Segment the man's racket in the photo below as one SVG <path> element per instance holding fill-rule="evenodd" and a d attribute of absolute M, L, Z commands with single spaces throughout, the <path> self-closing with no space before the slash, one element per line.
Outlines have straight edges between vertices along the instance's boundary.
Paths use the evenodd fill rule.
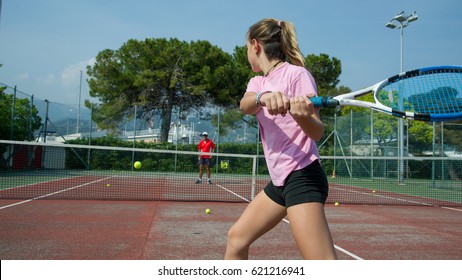
<path fill-rule="evenodd" d="M 374 110 L 398 117 L 424 121 L 441 121 L 462 120 L 462 66 L 434 66 L 401 73 L 367 88 L 357 91 L 333 97 L 316 97 L 310 98 L 315 107 L 326 107 L 349 106 L 368 108 Z M 355 99 L 373 92 L 375 103 Z"/>

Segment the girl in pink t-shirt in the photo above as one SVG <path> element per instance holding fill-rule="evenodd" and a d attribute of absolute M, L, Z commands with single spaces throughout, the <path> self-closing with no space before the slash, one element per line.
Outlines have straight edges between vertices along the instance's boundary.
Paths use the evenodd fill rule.
<path fill-rule="evenodd" d="M 317 95 L 315 81 L 304 65 L 305 60 L 298 47 L 293 24 L 275 19 L 264 19 L 251 26 L 247 34 L 247 54 L 249 62 L 254 72 L 263 72 L 264 75 L 252 78 L 247 86 L 247 90 L 240 103 L 241 111 L 246 114 L 255 114 L 258 119 L 266 160 L 272 181 L 251 202 L 238 220 L 229 230 L 225 259 L 247 259 L 249 246 L 257 239 L 278 224 L 286 215 L 289 219 L 292 232 L 303 259 L 333 259 L 337 258 L 324 211 L 324 205 L 328 192 L 327 178 L 320 163 L 316 143 L 323 135 L 323 125 L 319 116 L 319 110 L 314 108 L 308 97 Z"/>

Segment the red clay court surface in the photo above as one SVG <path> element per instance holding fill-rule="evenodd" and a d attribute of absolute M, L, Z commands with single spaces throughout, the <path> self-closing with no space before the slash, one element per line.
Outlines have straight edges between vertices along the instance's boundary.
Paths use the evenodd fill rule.
<path fill-rule="evenodd" d="M 0 259 L 5 260 L 11 259 L 78 260 L 84 259 L 99 260 L 173 260 L 221 260 L 225 253 L 227 231 L 246 207 L 246 203 L 181 202 L 155 201 L 107 201 L 85 200 L 35 200 L 15 205 L 21 200 L 0 200 Z M 329 204 L 325 207 L 339 258 L 344 260 L 359 259 L 386 260 L 458 260 L 462 259 L 462 208 L 448 208 L 417 206 L 342 205 L 336 206 Z M 250 255 L 250 259 L 301 259 L 290 231 L 290 225 L 284 220 L 275 228 L 252 245 Z M 203 211 L 209 207 L 213 212 L 208 215 Z"/>

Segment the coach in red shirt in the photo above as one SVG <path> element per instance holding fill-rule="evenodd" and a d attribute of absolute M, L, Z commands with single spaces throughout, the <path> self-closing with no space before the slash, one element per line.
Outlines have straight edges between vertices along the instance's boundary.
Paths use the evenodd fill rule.
<path fill-rule="evenodd" d="M 208 135 L 207 131 L 202 133 L 203 139 L 199 142 L 198 146 L 198 150 L 201 154 L 199 157 L 200 170 L 199 174 L 199 178 L 196 182 L 196 184 L 198 184 L 202 183 L 203 169 L 205 165 L 206 169 L 208 180 L 208 184 L 212 184 L 212 182 L 210 178 L 210 173 L 211 157 L 210 153 L 214 153 L 213 152 L 215 148 L 215 145 L 212 140 L 208 139 Z"/>

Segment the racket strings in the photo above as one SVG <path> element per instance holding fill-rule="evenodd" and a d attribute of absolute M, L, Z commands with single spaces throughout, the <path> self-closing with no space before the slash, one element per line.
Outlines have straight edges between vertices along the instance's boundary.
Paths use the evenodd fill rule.
<path fill-rule="evenodd" d="M 462 69 L 439 69 L 437 70 L 428 70 L 417 75 L 405 76 L 396 79 L 381 89 L 377 96 L 379 102 L 396 110 L 403 111 L 413 112 L 421 114 L 453 114 L 462 113 Z"/>

